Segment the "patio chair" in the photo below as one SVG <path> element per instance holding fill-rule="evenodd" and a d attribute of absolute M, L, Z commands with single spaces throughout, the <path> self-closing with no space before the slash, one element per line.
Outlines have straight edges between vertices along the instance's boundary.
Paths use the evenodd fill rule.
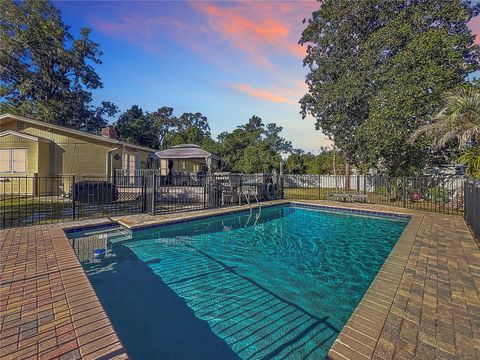
<path fill-rule="evenodd" d="M 221 186 L 221 204 L 222 206 L 227 204 L 231 205 L 235 203 L 236 201 L 240 201 L 240 178 L 237 174 L 220 173 L 216 173 L 215 176 L 216 183 Z"/>
<path fill-rule="evenodd" d="M 340 201 L 347 201 L 347 202 L 351 200 L 350 195 L 345 193 L 332 193 L 329 195 L 333 200 Z"/>

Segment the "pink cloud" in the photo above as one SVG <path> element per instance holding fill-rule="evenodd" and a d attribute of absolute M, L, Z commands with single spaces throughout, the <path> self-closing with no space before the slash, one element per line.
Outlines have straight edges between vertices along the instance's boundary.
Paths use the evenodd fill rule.
<path fill-rule="evenodd" d="M 318 2 L 250 2 L 246 1 L 229 3 L 227 7 L 208 2 L 195 2 L 191 5 L 199 12 L 207 16 L 208 24 L 210 32 L 214 32 L 232 46 L 246 55 L 249 60 L 259 65 L 269 68 L 273 68 L 272 59 L 279 55 L 288 55 L 300 58 L 305 57 L 305 49 L 297 44 L 304 26 L 302 19 L 310 16 L 311 12 L 318 8 Z"/>
<path fill-rule="evenodd" d="M 230 85 L 231 88 L 237 92 L 251 97 L 257 99 L 265 101 L 277 103 L 292 104 L 298 104 L 299 99 L 305 94 L 305 85 L 302 81 L 292 84 L 293 88 L 289 87 L 289 88 L 276 87 L 267 89 L 263 88 L 256 87 L 245 83 L 235 83 Z"/>
<path fill-rule="evenodd" d="M 475 44 L 480 44 L 480 36 L 477 35 L 480 33 L 480 16 L 478 16 L 473 18 L 472 18 L 470 22 L 469 21 L 469 26 L 473 32 L 476 36 L 475 40 Z"/>
<path fill-rule="evenodd" d="M 147 17 L 143 14 L 134 12 L 127 14 L 121 13 L 116 15 L 115 21 L 104 19 L 100 17 L 93 17 L 91 20 L 93 27 L 95 30 L 132 43 L 140 47 L 145 50 L 152 52 L 159 50 L 158 42 L 155 41 L 156 33 L 166 26 L 171 25 L 176 26 L 173 22 L 166 17 L 158 16 Z"/>
<path fill-rule="evenodd" d="M 273 70 L 275 61 L 278 57 L 288 56 L 300 59 L 305 56 L 305 49 L 297 44 L 303 29 L 302 19 L 310 16 L 312 11 L 318 8 L 318 4 L 314 0 L 297 2 L 258 2 L 242 1 L 234 2 L 205 2 L 193 1 L 179 5 L 184 7 L 185 11 L 174 16 L 165 14 L 160 7 L 151 5 L 132 10 L 119 7 L 115 9 L 115 13 L 107 19 L 98 16 L 91 19 L 94 29 L 114 37 L 125 40 L 151 52 L 168 51 L 161 48 L 160 37 L 166 37 L 218 64 L 219 58 L 226 58 L 226 47 L 241 53 L 249 62 Z"/>

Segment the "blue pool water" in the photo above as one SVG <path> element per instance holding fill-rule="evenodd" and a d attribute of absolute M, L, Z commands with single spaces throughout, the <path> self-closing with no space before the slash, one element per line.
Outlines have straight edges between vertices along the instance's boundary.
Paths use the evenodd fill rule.
<path fill-rule="evenodd" d="M 371 217 L 339 212 L 322 211 L 290 206 L 277 206 L 256 211 L 240 213 L 128 233 L 116 228 L 71 234 L 71 242 L 118 334 L 133 359 L 228 359 L 233 358 L 256 359 L 270 358 L 315 359 L 323 358 L 362 297 L 406 226 L 408 219 Z M 107 247 L 107 255 L 102 259 L 93 259 L 94 249 Z"/>

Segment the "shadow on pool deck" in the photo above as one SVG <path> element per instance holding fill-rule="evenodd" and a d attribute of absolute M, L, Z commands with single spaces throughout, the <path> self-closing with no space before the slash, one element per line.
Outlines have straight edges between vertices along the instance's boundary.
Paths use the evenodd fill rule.
<path fill-rule="evenodd" d="M 146 265 L 133 257 L 129 260 L 112 264 L 108 271 L 104 271 L 88 276 L 97 294 L 115 329 L 131 358 L 136 359 L 238 359 L 237 355 L 232 351 L 224 341 L 212 332 L 207 322 L 197 318 L 182 298 L 177 295 Z"/>

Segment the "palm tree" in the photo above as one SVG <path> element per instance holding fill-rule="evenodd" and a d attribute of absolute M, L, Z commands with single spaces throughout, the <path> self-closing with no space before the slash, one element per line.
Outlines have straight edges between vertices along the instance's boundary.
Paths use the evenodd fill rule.
<path fill-rule="evenodd" d="M 480 90 L 473 86 L 465 86 L 446 93 L 442 100 L 442 109 L 431 119 L 431 123 L 423 126 L 416 130 L 410 140 L 415 141 L 423 135 L 429 136 L 433 138 L 433 148 L 438 149 L 446 147 L 451 141 L 456 141 L 461 149 L 465 149 L 469 146 L 473 148 L 467 151 L 459 160 L 466 163 L 470 171 L 477 166 L 472 165 L 480 161 L 474 158 L 475 154 L 479 154 L 477 148 L 480 144 Z M 469 171 L 471 175 L 475 174 Z"/>
<path fill-rule="evenodd" d="M 459 159 L 461 162 L 467 164 L 467 174 L 477 178 L 480 178 L 480 146 L 475 146 L 477 147 L 472 147 L 467 150 Z"/>
<path fill-rule="evenodd" d="M 431 123 L 423 126 L 416 130 L 412 136 L 412 140 L 416 140 L 422 135 L 428 135 L 434 137 L 433 145 L 436 149 L 445 147 L 451 140 L 457 140 L 460 147 L 465 147 L 469 142 L 479 140 L 480 134 L 480 90 L 472 86 L 462 87 L 446 93 L 442 100 L 443 107 L 432 119 Z"/>

